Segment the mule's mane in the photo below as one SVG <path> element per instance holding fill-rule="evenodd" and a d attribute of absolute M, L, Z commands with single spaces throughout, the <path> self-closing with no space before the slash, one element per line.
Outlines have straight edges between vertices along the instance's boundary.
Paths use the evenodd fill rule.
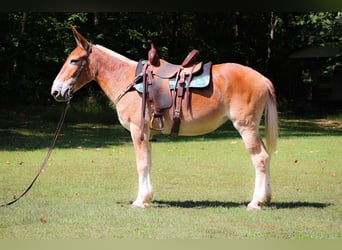
<path fill-rule="evenodd" d="M 134 61 L 118 53 L 114 52 L 114 51 L 107 48 L 101 45 L 96 44 L 96 47 L 107 54 L 109 54 L 109 55 L 114 57 L 120 60 L 124 61 L 128 63 L 130 63 L 134 62 Z"/>

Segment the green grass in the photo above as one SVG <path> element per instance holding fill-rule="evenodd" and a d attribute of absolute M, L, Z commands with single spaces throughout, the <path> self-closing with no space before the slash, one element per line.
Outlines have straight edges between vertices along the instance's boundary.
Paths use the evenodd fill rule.
<path fill-rule="evenodd" d="M 118 124 L 114 111 L 84 110 L 76 105 L 70 109 L 63 130 L 46 168 L 31 191 L 21 200 L 11 206 L 0 209 L 0 239 L 120 239 L 124 238 L 177 239 L 342 239 L 342 168 L 341 164 L 342 146 L 341 119 L 305 119 L 281 115 L 279 147 L 272 159 L 271 176 L 273 199 L 270 205 L 261 211 L 246 212 L 245 206 L 251 200 L 254 184 L 254 168 L 239 136 L 229 123 L 213 133 L 205 136 L 173 139 L 167 136 L 154 136 L 152 178 L 155 194 L 154 201 L 149 208 L 142 210 L 129 208 L 137 193 L 137 179 L 134 154 L 129 134 Z M 44 158 L 63 106 L 48 107 L 19 107 L 0 111 L 0 203 L 6 202 L 22 192 L 31 181 Z"/>

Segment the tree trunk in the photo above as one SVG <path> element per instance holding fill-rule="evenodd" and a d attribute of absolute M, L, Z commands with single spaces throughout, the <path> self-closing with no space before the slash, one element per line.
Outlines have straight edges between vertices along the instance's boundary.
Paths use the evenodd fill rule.
<path fill-rule="evenodd" d="M 272 53 L 272 43 L 274 39 L 274 35 L 279 19 L 274 13 L 275 12 L 271 12 L 270 20 L 269 25 L 269 33 L 267 47 L 267 51 L 266 66 L 265 68 L 267 73 L 268 73 L 270 69 L 270 65 Z"/>

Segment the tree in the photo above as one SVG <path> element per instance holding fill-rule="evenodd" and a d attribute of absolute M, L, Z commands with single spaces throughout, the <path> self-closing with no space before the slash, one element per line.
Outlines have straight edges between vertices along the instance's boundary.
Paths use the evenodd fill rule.
<path fill-rule="evenodd" d="M 84 36 L 94 43 L 98 43 L 134 60 L 146 58 L 150 39 L 154 42 L 161 57 L 175 63 L 180 63 L 191 49 L 196 49 L 200 50 L 199 59 L 203 61 L 210 61 L 214 63 L 233 62 L 244 64 L 252 67 L 269 77 L 276 87 L 278 95 L 282 98 L 289 98 L 288 91 L 289 69 L 291 65 L 289 54 L 296 50 L 310 46 L 332 44 L 341 46 L 342 40 L 342 12 L 307 12 L 303 13 L 269 12 L 139 12 L 116 12 L 112 13 L 100 12 L 75 13 L 63 12 L 50 13 L 26 12 L 0 13 L 0 75 L 1 79 L 0 88 L 3 95 L 1 102 L 10 102 L 11 98 L 5 96 L 20 96 L 19 100 L 30 102 L 45 102 L 52 101 L 49 91 L 53 80 L 70 51 L 76 46 L 70 30 L 70 24 L 75 25 Z M 322 66 L 327 74 L 340 66 L 339 60 L 327 59 Z M 102 97 L 100 89 L 94 85 L 82 94 Z M 304 73 L 307 66 L 303 65 Z"/>

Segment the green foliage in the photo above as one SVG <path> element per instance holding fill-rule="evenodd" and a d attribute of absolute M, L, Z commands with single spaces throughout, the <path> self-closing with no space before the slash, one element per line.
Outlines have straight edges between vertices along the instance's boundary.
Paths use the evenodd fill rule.
<path fill-rule="evenodd" d="M 20 96 L 17 101 L 29 103 L 38 102 L 46 103 L 52 101 L 49 91 L 52 82 L 67 56 L 76 45 L 70 30 L 70 24 L 76 26 L 79 30 L 89 41 L 103 45 L 134 60 L 145 58 L 149 45 L 148 41 L 152 40 L 159 50 L 160 56 L 175 63 L 180 63 L 191 49 L 198 49 L 200 53 L 200 59 L 204 61 L 211 61 L 215 63 L 228 62 L 235 62 L 248 65 L 267 75 L 275 83 L 278 95 L 286 96 L 287 89 L 282 89 L 289 83 L 286 69 L 290 63 L 288 57 L 291 52 L 312 45 L 324 45 L 331 44 L 342 45 L 342 12 L 307 12 L 303 13 L 249 12 L 133 12 L 82 12 L 78 13 L 62 12 L 49 13 L 29 12 L 1 12 L 0 17 L 1 28 L 0 53 L 0 87 L 2 95 L 1 103 L 10 103 L 14 96 Z M 329 75 L 339 67 L 338 61 L 332 60 L 323 63 L 324 74 Z M 90 95 L 95 92 L 86 90 L 83 95 Z"/>
<path fill-rule="evenodd" d="M 342 38 L 342 13 L 340 12 L 335 13 L 329 12 L 320 12 L 316 13 L 309 13 L 294 15 L 290 23 L 299 30 L 297 37 L 306 45 L 319 45 L 323 46 L 332 43 L 341 44 Z"/>

